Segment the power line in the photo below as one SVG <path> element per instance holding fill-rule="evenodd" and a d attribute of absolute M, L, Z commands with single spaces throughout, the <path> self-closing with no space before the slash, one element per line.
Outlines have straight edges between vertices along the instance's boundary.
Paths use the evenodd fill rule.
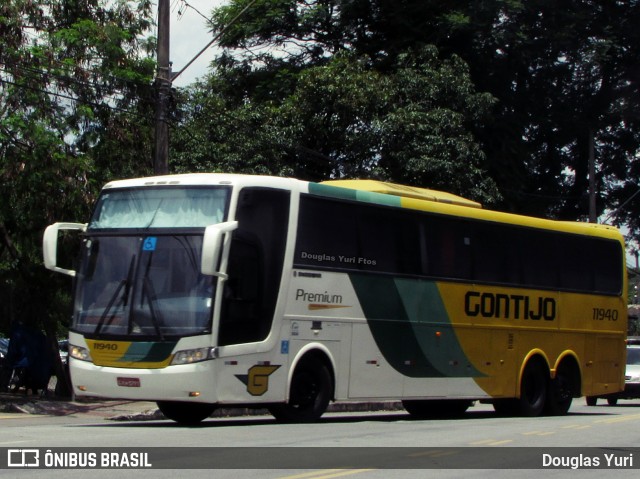
<path fill-rule="evenodd" d="M 105 107 L 111 110 L 120 112 L 134 116 L 145 118 L 145 116 L 135 112 L 104 103 L 95 102 L 74 97 L 57 92 L 54 92 L 44 89 L 37 88 L 11 81 L 6 79 L 0 78 L 0 83 L 4 83 L 23 89 L 42 93 L 77 103 L 84 104 L 96 107 Z"/>
<path fill-rule="evenodd" d="M 222 37 L 226 32 L 228 28 L 235 24 L 236 21 L 249 9 L 255 4 L 257 0 L 253 0 L 248 4 L 226 25 L 221 29 L 219 33 L 215 35 L 213 39 L 199 52 L 180 70 L 172 75 L 171 82 L 172 82 L 179 76 L 198 58 L 212 45 Z"/>
<path fill-rule="evenodd" d="M 632 195 L 618 207 L 606 216 L 603 221 L 604 222 L 608 221 L 608 220 L 630 202 L 633 198 L 639 194 L 640 194 L 640 188 Z"/>
<path fill-rule="evenodd" d="M 79 85 L 94 88 L 100 86 L 93 82 L 85 81 L 79 79 L 73 76 L 55 72 L 55 70 L 41 69 L 25 65 L 21 63 L 13 62 L 15 63 L 6 63 L 0 65 L 0 69 L 9 75 L 13 75 L 13 71 L 8 68 L 13 68 L 25 72 L 34 73 L 41 76 L 48 75 L 60 81 L 68 81 Z M 104 78 L 106 82 L 115 81 L 131 85 L 137 85 L 141 83 L 135 80 L 111 74 L 107 74 L 80 66 L 74 65 L 75 69 L 88 75 L 97 76 Z M 68 66 L 57 60 L 52 61 L 62 66 Z M 122 92 L 121 88 L 114 88 L 115 91 Z"/>
<path fill-rule="evenodd" d="M 209 23 L 212 23 L 211 19 L 206 16 L 196 8 L 191 5 L 185 0 L 180 0 L 182 4 L 183 5 L 188 8 L 190 8 L 193 10 Z M 181 7 L 178 11 L 178 15 L 181 16 L 183 15 L 183 10 L 182 12 Z"/>

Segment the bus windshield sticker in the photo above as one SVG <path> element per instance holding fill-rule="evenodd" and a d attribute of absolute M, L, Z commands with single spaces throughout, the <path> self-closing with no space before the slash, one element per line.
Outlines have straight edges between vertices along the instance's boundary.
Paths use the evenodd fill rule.
<path fill-rule="evenodd" d="M 144 242 L 143 247 L 143 251 L 155 251 L 156 249 L 157 237 L 147 237 Z"/>

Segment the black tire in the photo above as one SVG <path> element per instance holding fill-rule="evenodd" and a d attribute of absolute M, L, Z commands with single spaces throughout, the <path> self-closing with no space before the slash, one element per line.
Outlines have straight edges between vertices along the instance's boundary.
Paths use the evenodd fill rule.
<path fill-rule="evenodd" d="M 198 424 L 210 416 L 216 409 L 216 404 L 182 402 L 176 401 L 158 401 L 157 403 L 159 410 L 163 413 L 165 417 L 183 425 L 194 425 Z"/>
<path fill-rule="evenodd" d="M 561 368 L 557 371 L 556 376 L 549 384 L 548 395 L 545 410 L 549 415 L 556 415 L 554 416 L 566 415 L 570 408 L 575 392 L 575 387 L 570 375 L 565 369 Z"/>
<path fill-rule="evenodd" d="M 607 402 L 609 406 L 616 406 L 618 402 L 618 398 L 607 398 Z"/>
<path fill-rule="evenodd" d="M 587 396 L 586 398 L 586 402 L 587 406 L 596 406 L 598 398 L 595 396 Z"/>
<path fill-rule="evenodd" d="M 402 400 L 403 406 L 410 415 L 419 419 L 446 417 L 457 417 L 463 415 L 471 405 L 473 401 L 465 400 Z"/>
<path fill-rule="evenodd" d="M 539 416 L 543 412 L 548 395 L 548 390 L 549 376 L 539 360 L 531 360 L 525 367 L 521 381 L 520 396 L 517 402 L 517 407 L 519 415 L 527 417 L 532 417 Z"/>
<path fill-rule="evenodd" d="M 289 403 L 273 405 L 269 409 L 272 415 L 278 420 L 284 422 L 305 423 L 317 421 L 326 410 L 333 394 L 333 381 L 330 371 L 322 361 L 314 357 L 309 357 L 304 359 L 297 365 L 291 382 Z"/>

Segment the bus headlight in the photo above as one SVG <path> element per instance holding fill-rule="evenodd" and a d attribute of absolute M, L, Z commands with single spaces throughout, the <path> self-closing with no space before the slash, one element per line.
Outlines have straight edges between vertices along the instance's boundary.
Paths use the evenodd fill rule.
<path fill-rule="evenodd" d="M 172 365 L 177 365 L 194 363 L 212 359 L 215 359 L 216 355 L 216 348 L 207 347 L 205 348 L 194 349 L 188 350 L 184 350 L 176 352 L 171 362 Z"/>
<path fill-rule="evenodd" d="M 68 352 L 69 356 L 75 359 L 86 361 L 92 361 L 92 358 L 88 349 L 80 346 L 68 345 Z"/>

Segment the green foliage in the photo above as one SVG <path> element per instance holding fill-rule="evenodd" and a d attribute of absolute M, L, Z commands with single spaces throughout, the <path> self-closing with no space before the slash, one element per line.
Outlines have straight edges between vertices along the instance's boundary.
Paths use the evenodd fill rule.
<path fill-rule="evenodd" d="M 462 2 L 450 0 L 285 0 L 277 2 L 259 1 L 223 36 L 222 43 L 228 49 L 227 58 L 242 66 L 245 75 L 262 84 L 274 84 L 269 62 L 275 58 L 290 66 L 312 68 L 325 66 L 330 58 L 343 50 L 368 59 L 370 69 L 389 75 L 402 66 L 399 58 L 434 44 L 443 59 L 459 58 L 468 65 L 469 84 L 497 100 L 489 117 L 470 121 L 468 109 L 460 125 L 473 140 L 479 150 L 467 149 L 469 155 L 478 159 L 468 172 L 482 182 L 489 177 L 496 182 L 503 199 L 500 207 L 518 212 L 569 219 L 584 219 L 587 213 L 588 169 L 589 150 L 595 151 L 597 182 L 597 213 L 616 208 L 613 221 L 631 225 L 634 236 L 640 236 L 640 195 L 629 201 L 640 185 L 638 117 L 639 80 L 636 61 L 640 46 L 640 2 L 634 0 L 610 2 L 591 0 L 488 0 L 480 2 Z M 452 155 L 456 141 L 447 142 L 432 128 L 431 144 L 399 150 L 389 166 L 397 177 L 402 173 L 420 183 L 431 173 L 446 172 L 442 155 Z M 401 130 L 401 124 L 419 120 L 423 134 L 428 124 L 455 123 L 461 117 L 437 112 L 418 114 L 410 109 L 395 116 L 403 141 L 397 140 L 398 146 L 414 140 Z M 214 13 L 214 26 L 218 30 L 251 1 L 235 0 Z M 462 129 L 442 129 L 442 134 L 462 138 Z M 260 101 L 254 94 L 259 88 L 255 84 L 253 90 L 244 90 L 245 98 Z M 449 170 L 451 184 L 456 185 L 462 171 Z M 464 148 L 458 143 L 456 155 L 464 159 Z M 405 155 L 420 157 L 425 161 L 416 162 Z M 454 87 L 450 99 L 461 93 Z M 433 178 L 439 184 L 449 184 L 441 178 Z M 292 91 L 287 91 L 279 98 L 288 98 Z M 482 96 L 470 95 L 478 102 Z M 423 177 L 413 175 L 422 170 Z"/>
<path fill-rule="evenodd" d="M 441 189 L 521 213 L 576 219 L 585 218 L 589 150 L 596 152 L 599 213 L 611 209 L 613 222 L 630 224 L 632 237 L 640 237 L 639 101 L 637 55 L 640 50 L 640 1 L 603 2 L 594 0 L 485 0 L 478 2 L 442 0 L 257 0 L 221 38 L 225 53 L 217 59 L 207 80 L 174 94 L 170 156 L 171 171 L 227 171 L 294 176 L 311 180 L 346 177 L 373 178 Z M 153 104 L 154 38 L 147 35 L 153 16 L 151 0 L 0 0 L 0 334 L 15 317 L 50 318 L 63 323 L 68 314 L 67 279 L 47 273 L 41 266 L 40 240 L 44 227 L 54 221 L 86 219 L 99 187 L 108 179 L 151 174 Z M 252 0 L 232 0 L 213 12 L 213 33 L 217 33 Z"/>
<path fill-rule="evenodd" d="M 53 221 L 87 219 L 98 186 L 112 175 L 140 170 L 133 151 L 140 151 L 141 138 L 148 137 L 148 123 L 140 119 L 148 117 L 151 79 L 154 64 L 147 56 L 147 43 L 141 37 L 151 25 L 150 1 L 66 0 L 10 0 L 0 4 L 0 165 L 0 332 L 7 333 L 9 322 L 19 319 L 53 331 L 68 318 L 70 286 L 66 280 L 47 272 L 42 266 L 41 239 L 44 228 Z M 126 164 L 116 154 L 122 145 L 127 147 Z M 126 136 L 136 134 L 128 144 L 116 142 Z M 105 148 L 109 148 L 109 159 L 105 158 Z"/>
<path fill-rule="evenodd" d="M 426 48 L 414 53 L 408 53 L 399 58 L 397 67 L 386 73 L 374 70 L 369 59 L 345 53 L 336 55 L 325 64 L 302 69 L 289 84 L 291 92 L 277 99 L 245 92 L 245 101 L 239 104 L 225 94 L 226 84 L 219 82 L 220 75 L 211 78 L 209 83 L 193 87 L 187 104 L 199 105 L 186 113 L 181 128 L 176 131 L 172 145 L 174 165 L 181 171 L 205 170 L 286 175 L 317 181 L 329 178 L 349 177 L 374 178 L 444 189 L 490 203 L 499 198 L 495 186 L 483 170 L 484 156 L 466 127 L 487 115 L 494 101 L 488 94 L 476 94 L 465 65 L 459 58 L 440 62 L 435 48 Z M 263 90 L 282 76 L 263 74 L 259 84 Z M 220 76 L 228 78 L 228 72 Z"/>

